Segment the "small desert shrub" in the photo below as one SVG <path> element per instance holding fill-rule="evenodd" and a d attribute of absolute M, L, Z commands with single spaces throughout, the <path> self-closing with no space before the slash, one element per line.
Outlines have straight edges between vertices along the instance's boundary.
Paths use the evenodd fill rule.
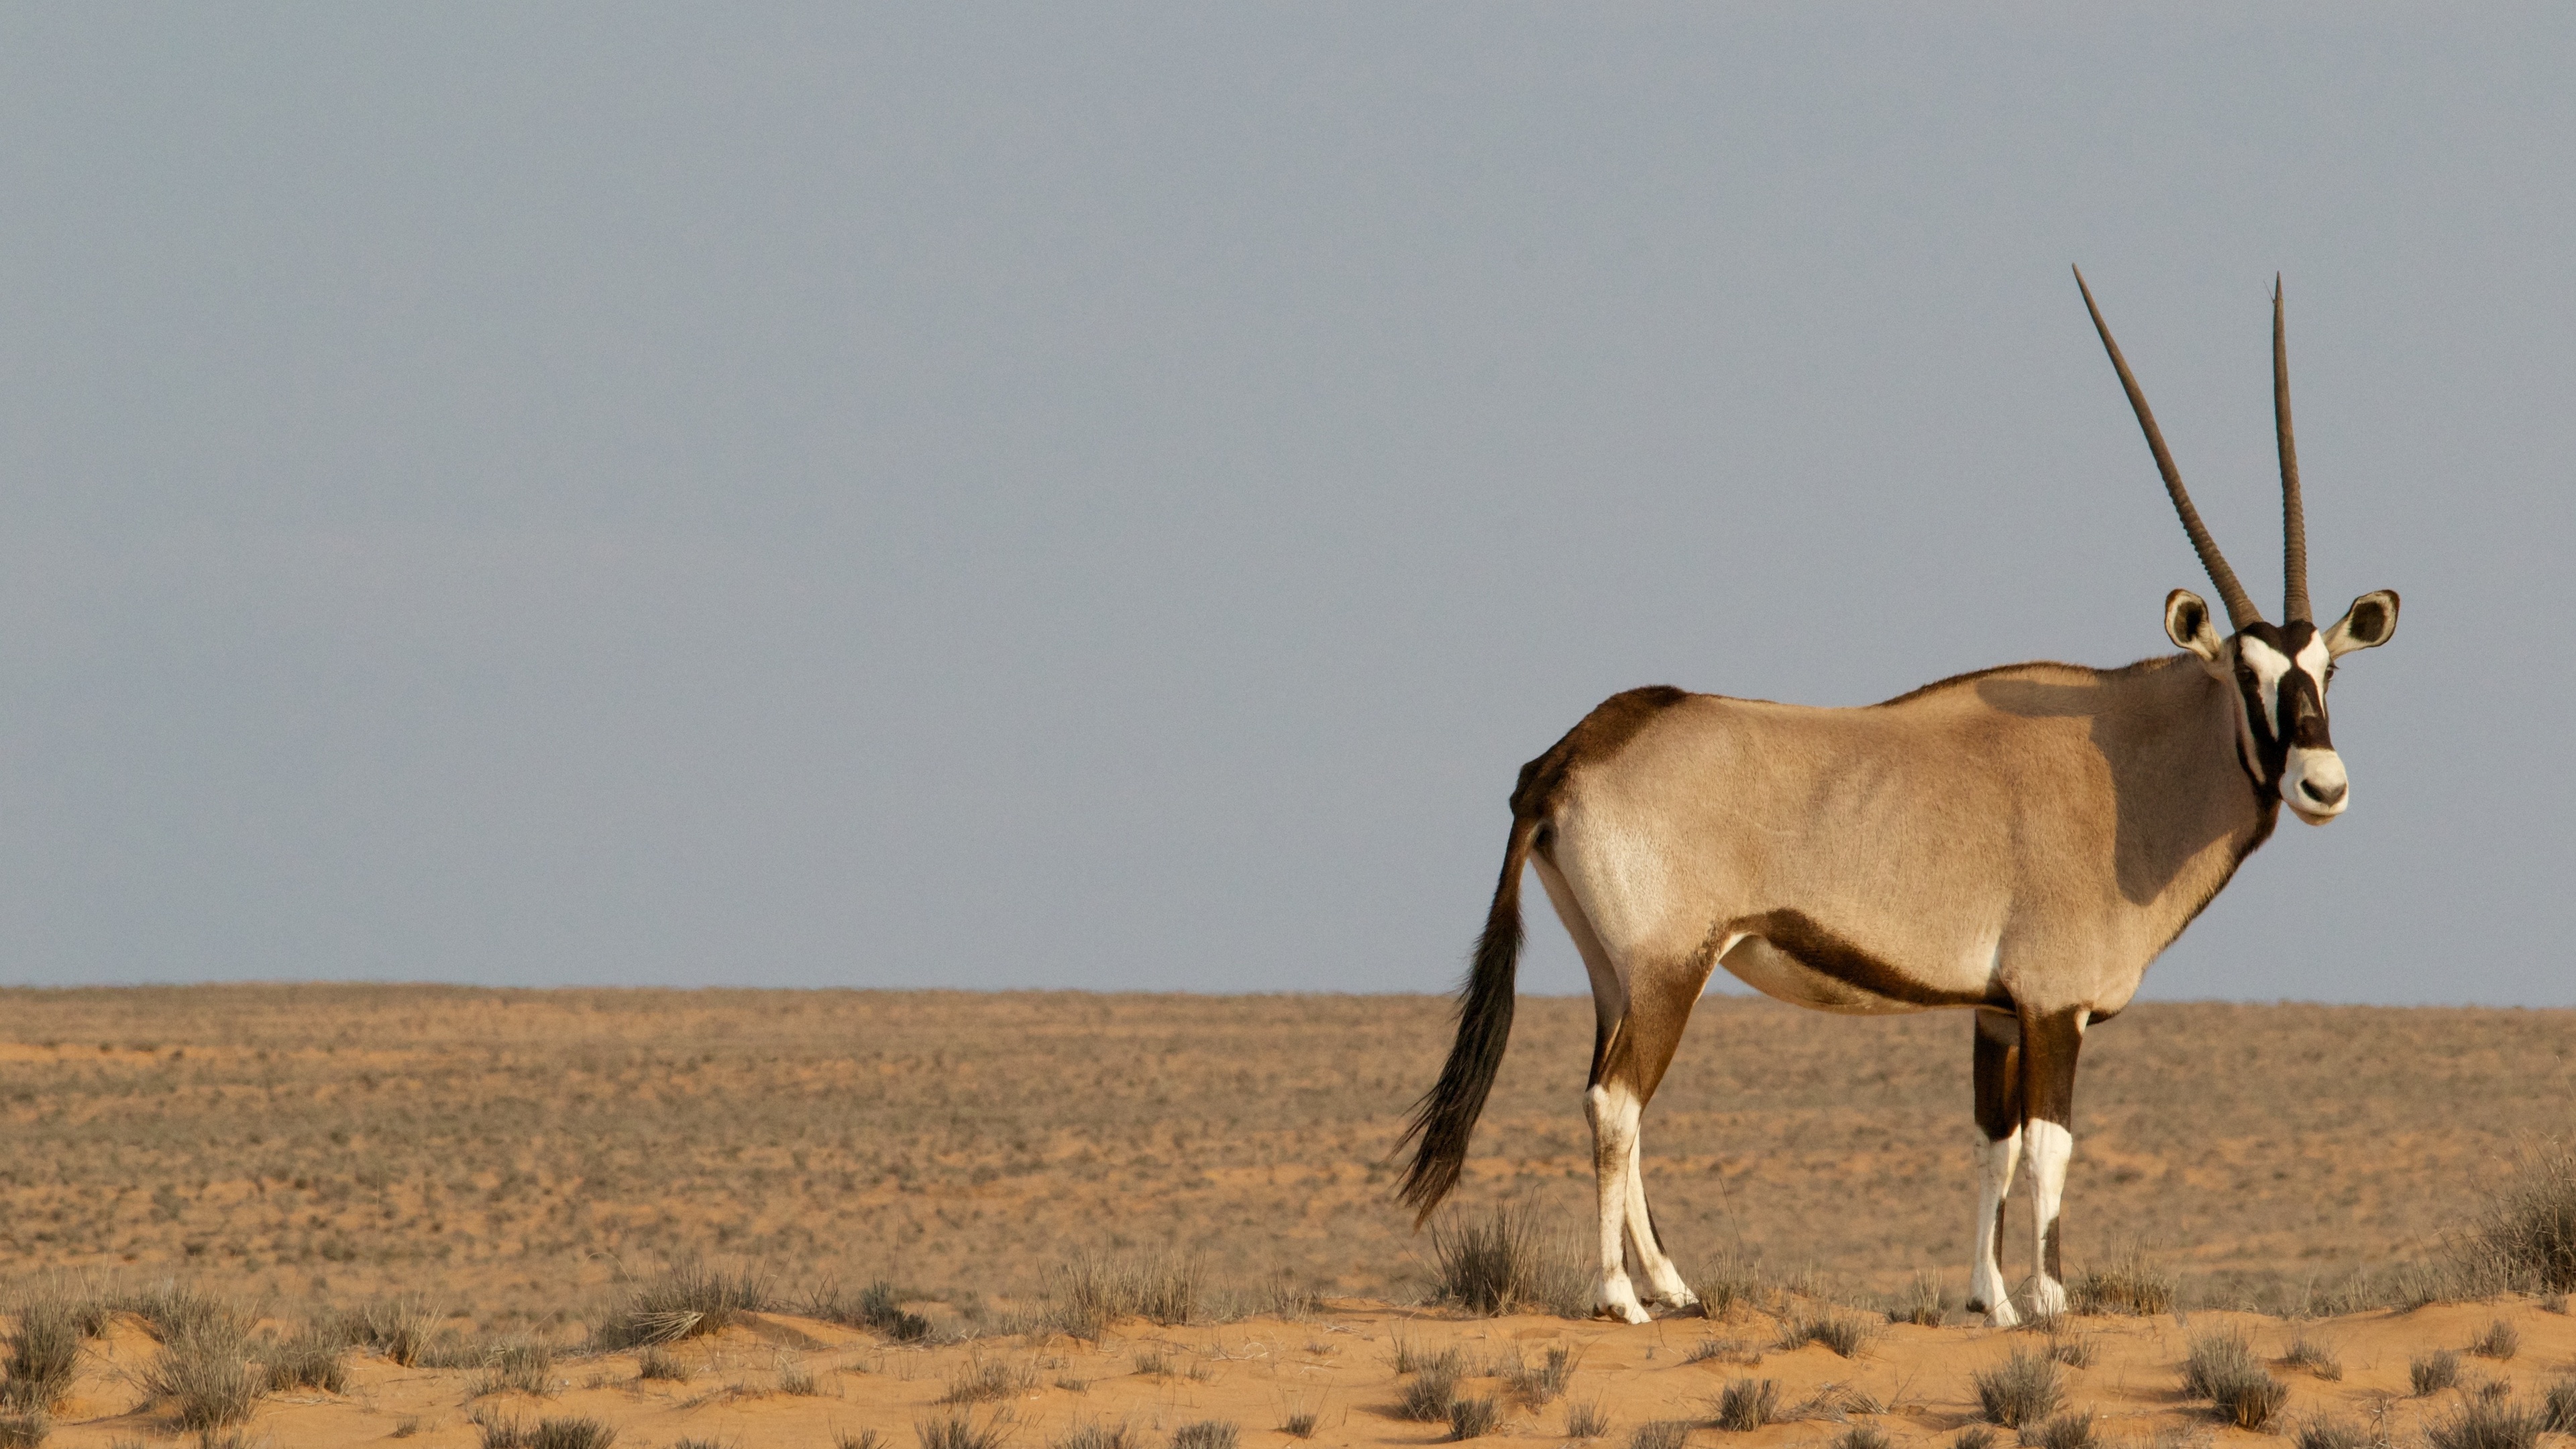
<path fill-rule="evenodd" d="M 663 1346 L 655 1345 L 645 1349 L 638 1361 L 638 1379 L 678 1382 L 684 1382 L 692 1376 L 692 1371 L 686 1362 Z"/>
<path fill-rule="evenodd" d="M 203 1433 L 247 1420 L 261 1391 L 249 1368 L 246 1324 L 221 1301 L 174 1292 L 168 1296 L 169 1316 L 161 1321 L 161 1347 L 143 1370 L 142 1381 L 148 1395 L 169 1403 L 179 1428 Z"/>
<path fill-rule="evenodd" d="M 780 1394 L 791 1396 L 815 1396 L 822 1393 L 816 1375 L 800 1363 L 787 1361 L 778 1365 L 776 1387 Z"/>
<path fill-rule="evenodd" d="M 1533 1297 L 1540 1270 L 1540 1246 L 1533 1214 L 1500 1204 L 1481 1219 L 1455 1216 L 1432 1226 L 1431 1245 L 1439 1297 L 1480 1315 L 1500 1314 Z"/>
<path fill-rule="evenodd" d="M 902 1309 L 892 1281 L 878 1278 L 853 1298 L 844 1293 L 837 1280 L 827 1280 L 799 1306 L 806 1315 L 838 1324 L 861 1327 L 877 1332 L 896 1342 L 913 1342 L 927 1337 L 932 1329 L 927 1319 Z"/>
<path fill-rule="evenodd" d="M 2464 1402 L 2451 1414 L 2425 1424 L 2425 1436 L 2434 1449 L 2531 1449 L 2541 1431 L 2541 1416 L 2522 1409 L 2503 1396 L 2476 1396 Z"/>
<path fill-rule="evenodd" d="M 416 1365 L 432 1340 L 439 1315 L 421 1297 L 406 1295 L 369 1304 L 358 1311 L 344 1327 L 344 1337 L 377 1351 L 396 1364 L 407 1367 Z"/>
<path fill-rule="evenodd" d="M 1749 1259 L 1730 1254 L 1722 1257 L 1692 1284 L 1694 1293 L 1699 1299 L 1705 1316 L 1712 1319 L 1726 1318 L 1737 1306 L 1754 1304 L 1765 1296 L 1767 1287 L 1757 1265 Z"/>
<path fill-rule="evenodd" d="M 1499 1400 L 1494 1397 L 1469 1398 L 1464 1396 L 1453 1399 L 1449 1408 L 1450 1441 L 1462 1441 L 1480 1437 L 1494 1432 L 1501 1422 L 1502 1414 Z"/>
<path fill-rule="evenodd" d="M 335 1394 L 345 1391 L 347 1375 L 343 1349 L 324 1336 L 309 1332 L 269 1350 L 265 1359 L 266 1388 L 275 1393 L 306 1386 Z"/>
<path fill-rule="evenodd" d="M 1532 1409 L 1543 1407 L 1562 1393 L 1569 1383 L 1576 1364 L 1576 1356 L 1567 1345 L 1559 1344 L 1548 1347 L 1541 1363 L 1534 1367 L 1517 1360 L 1501 1374 L 1506 1386 Z"/>
<path fill-rule="evenodd" d="M 2576 1145 L 2557 1141 L 2524 1153 L 2512 1178 L 2492 1192 L 2488 1208 L 2464 1245 L 2464 1269 L 2483 1286 L 2523 1288 L 2560 1295 L 2576 1288 Z"/>
<path fill-rule="evenodd" d="M 468 1397 L 480 1397 L 507 1392 L 518 1392 L 541 1397 L 553 1392 L 556 1358 L 553 1348 L 540 1340 L 520 1339 L 507 1342 L 489 1351 L 481 1372 L 468 1386 Z"/>
<path fill-rule="evenodd" d="M 1683 1421 L 1666 1420 L 1647 1423 L 1633 1431 L 1628 1441 L 1627 1449 L 1684 1449 L 1690 1425 Z"/>
<path fill-rule="evenodd" d="M 1293 1274 L 1283 1269 L 1273 1273 L 1265 1280 L 1258 1299 L 1260 1311 L 1283 1320 L 1302 1321 L 1322 1308 L 1325 1300 L 1323 1293 L 1316 1289 L 1300 1285 Z"/>
<path fill-rule="evenodd" d="M 2057 1364 L 2045 1355 L 2033 1355 L 2018 1349 L 2001 1365 L 1971 1376 L 1983 1416 L 1991 1422 L 2015 1430 L 2044 1418 L 2058 1407 L 2063 1395 L 2062 1376 Z"/>
<path fill-rule="evenodd" d="M 2071 1286 L 2071 1306 L 2076 1313 L 2091 1314 L 2158 1315 L 2172 1310 L 2176 1286 L 2172 1276 L 2149 1261 L 2133 1246 L 2114 1256 L 2107 1264 L 2087 1269 Z"/>
<path fill-rule="evenodd" d="M 1111 1322 L 1123 1317 L 1141 1316 L 1164 1327 L 1188 1323 L 1198 1314 L 1203 1273 L 1197 1258 L 1170 1254 L 1144 1259 L 1116 1259 L 1083 1253 L 1057 1269 L 1049 1282 L 1047 1323 L 1079 1339 L 1096 1340 Z"/>
<path fill-rule="evenodd" d="M 2548 1388 L 2539 1412 L 2542 1431 L 2563 1434 L 2576 1434 L 2576 1379 L 2561 1379 Z"/>
<path fill-rule="evenodd" d="M 50 1421 L 41 1410 L 23 1413 L 0 1414 L 0 1449 L 34 1449 L 42 1444 L 50 1432 Z"/>
<path fill-rule="evenodd" d="M 1916 1272 L 1904 1301 L 1886 1311 L 1889 1322 L 1934 1327 L 1942 1325 L 1951 1306 L 1950 1295 L 1936 1274 Z"/>
<path fill-rule="evenodd" d="M 2289 1389 L 2254 1357 L 2248 1338 L 2240 1332 L 2223 1330 L 2193 1338 L 2181 1374 L 2186 1395 L 2211 1400 L 2218 1415 L 2242 1429 L 2264 1430 L 2286 1402 Z"/>
<path fill-rule="evenodd" d="M 1871 1337 L 1870 1325 L 1858 1317 L 1837 1312 L 1828 1311 L 1814 1316 L 1795 1316 L 1785 1324 L 1778 1345 L 1782 1349 L 1794 1349 L 1809 1343 L 1820 1344 L 1843 1358 L 1853 1358 Z"/>
<path fill-rule="evenodd" d="M 2090 1410 L 2070 1410 L 2047 1419 L 2035 1427 L 2023 1430 L 2020 1440 L 2034 1449 L 2091 1449 L 2095 1442 L 2093 1416 Z"/>
<path fill-rule="evenodd" d="M 1583 1440 L 1598 1438 L 1608 1431 L 1608 1416 L 1602 1406 L 1596 1401 L 1568 1404 L 1566 1412 L 1565 1433 L 1570 1439 Z"/>
<path fill-rule="evenodd" d="M 2346 1420 L 2329 1415 L 2317 1415 L 2301 1421 L 2292 1434 L 2296 1449 L 2369 1449 L 2371 1437 L 2360 1427 Z"/>
<path fill-rule="evenodd" d="M 984 1360 L 978 1354 L 952 1378 L 946 1390 L 936 1402 L 943 1404 L 967 1404 L 1009 1399 L 1035 1387 L 1037 1375 L 1033 1365 L 1013 1365 L 997 1360 Z"/>
<path fill-rule="evenodd" d="M 2487 1328 L 2467 1346 L 2470 1354 L 2502 1361 L 2512 1359 L 2519 1350 L 2519 1331 L 2507 1320 L 2499 1318 L 2491 1321 Z"/>
<path fill-rule="evenodd" d="M 480 1424 L 482 1449 L 608 1449 L 616 1440 L 615 1430 L 601 1421 L 584 1417 L 544 1418 L 531 1428 L 514 1421 L 491 1420 Z"/>
<path fill-rule="evenodd" d="M 1458 1355 L 1451 1351 L 1422 1362 L 1399 1394 L 1398 1412 L 1401 1417 L 1424 1422 L 1438 1422 L 1448 1419 L 1462 1369 Z"/>
<path fill-rule="evenodd" d="M 1950 1449 L 1992 1449 L 1996 1436 L 1991 1428 L 1981 1425 L 1971 1425 L 1962 1429 L 1953 1439 Z"/>
<path fill-rule="evenodd" d="M 50 1285 L 23 1298 L 16 1307 L 16 1320 L 5 1340 L 6 1356 L 0 1366 L 0 1403 L 19 1410 L 47 1411 L 67 1394 L 78 1364 L 82 1335 L 78 1312 L 69 1295 Z"/>
<path fill-rule="evenodd" d="M 1886 1431 L 1875 1425 L 1852 1425 L 1832 1441 L 1833 1449 L 1892 1449 L 1892 1441 Z"/>
<path fill-rule="evenodd" d="M 1713 1418 L 1718 1428 L 1731 1431 L 1746 1432 L 1761 1428 L 1774 1418 L 1778 1399 L 1778 1382 L 1767 1378 L 1756 1380 L 1748 1377 L 1732 1380 L 1722 1391 L 1716 1403 Z"/>
<path fill-rule="evenodd" d="M 2343 1377 L 2342 1365 L 2330 1349 L 2303 1336 L 2293 1340 L 2279 1362 L 2285 1367 L 2304 1368 L 2321 1380 L 2338 1381 Z"/>
<path fill-rule="evenodd" d="M 1207 1420 L 1184 1425 L 1174 1432 L 1170 1449 L 1237 1449 L 1240 1428 L 1232 1421 Z"/>
<path fill-rule="evenodd" d="M 734 1323 L 742 1314 L 765 1311 L 774 1305 L 770 1278 L 751 1267 L 732 1274 L 693 1260 L 683 1260 L 636 1284 L 597 1327 L 593 1343 L 599 1348 L 616 1349 L 671 1342 L 717 1331 Z"/>
<path fill-rule="evenodd" d="M 834 1449 L 888 1449 L 887 1443 L 878 1430 L 870 1428 L 855 1432 L 841 1431 L 834 1435 Z M 681 1449 L 681 1444 L 676 1440 L 670 1449 Z"/>
<path fill-rule="evenodd" d="M 1319 1416 L 1315 1411 L 1301 1408 L 1290 1411 L 1284 1416 L 1280 1426 L 1281 1431 L 1295 1438 L 1303 1439 L 1312 1438 L 1319 1426 Z"/>
<path fill-rule="evenodd" d="M 1078 1426 L 1064 1436 L 1050 1441 L 1048 1449 L 1139 1449 L 1131 1441 L 1130 1427 L 1124 1423 L 1109 1425 L 1094 1422 Z"/>
<path fill-rule="evenodd" d="M 977 1425 L 967 1413 L 960 1411 L 945 1418 L 916 1422 L 915 1430 L 920 1449 L 1001 1449 L 1006 1442 L 1009 1420 L 1007 1415 L 998 1413 L 981 1426 Z"/>
<path fill-rule="evenodd" d="M 2060 1335 L 2052 1334 L 2047 1340 L 2047 1353 L 2054 1361 L 2072 1368 L 2086 1368 L 2091 1366 L 2096 1356 L 2096 1345 L 2092 1336 L 2071 1334 Z"/>
<path fill-rule="evenodd" d="M 1148 1348 L 1131 1359 L 1133 1372 L 1137 1375 L 1151 1377 L 1163 1377 L 1174 1373 L 1174 1365 L 1159 1348 Z"/>
<path fill-rule="evenodd" d="M 1703 1337 L 1686 1349 L 1683 1360 L 1686 1365 L 1711 1361 L 1730 1362 L 1745 1361 L 1749 1365 L 1759 1362 L 1760 1355 L 1756 1352 L 1747 1357 L 1747 1347 L 1741 1340 Z"/>
<path fill-rule="evenodd" d="M 175 1338 L 188 1337 L 211 1328 L 221 1331 L 225 1326 L 238 1327 L 239 1312 L 230 1302 L 180 1285 L 174 1280 L 166 1280 L 118 1300 L 116 1306 L 137 1316 L 156 1341 L 166 1343 Z"/>
<path fill-rule="evenodd" d="M 2456 1386 L 2459 1376 L 2459 1359 L 2455 1352 L 2445 1349 L 2414 1356 L 2409 1362 L 2409 1378 L 2414 1396 L 2422 1397 Z"/>

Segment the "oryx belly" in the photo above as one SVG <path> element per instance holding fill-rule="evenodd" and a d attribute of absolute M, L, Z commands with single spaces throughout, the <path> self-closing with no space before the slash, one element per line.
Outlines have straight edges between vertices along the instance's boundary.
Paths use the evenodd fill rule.
<path fill-rule="evenodd" d="M 1720 957 L 1720 964 L 1740 981 L 1772 998 L 1795 1005 L 1848 1014 L 1892 1014 L 1928 1009 L 1921 1004 L 1895 999 L 1810 966 L 1758 936 L 1748 936 Z"/>
<path fill-rule="evenodd" d="M 1775 910 L 1729 922 L 1728 935 L 1737 938 L 1723 950 L 1719 962 L 1740 980 L 1775 999 L 1812 1008 L 1848 1014 L 1882 1014 L 1988 1003 L 2000 999 L 1991 946 L 1954 953 L 1957 959 L 1911 970 L 1858 946 L 1795 910 Z"/>

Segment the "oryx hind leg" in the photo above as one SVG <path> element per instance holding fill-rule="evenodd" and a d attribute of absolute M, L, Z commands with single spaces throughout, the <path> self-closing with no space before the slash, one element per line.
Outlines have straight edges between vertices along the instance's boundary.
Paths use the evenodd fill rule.
<path fill-rule="evenodd" d="M 1710 969 L 1705 959 L 1646 966 L 1631 973 L 1625 1012 L 1597 1057 L 1586 1105 L 1594 1123 L 1600 1172 L 1603 1275 L 1597 1302 L 1635 1323 L 1644 1317 L 1621 1258 L 1622 1237 L 1645 1278 L 1652 1298 L 1677 1308 L 1698 1302 L 1659 1241 L 1643 1186 L 1641 1115 L 1660 1083 Z"/>
<path fill-rule="evenodd" d="M 2067 1301 L 2061 1258 L 2062 1196 L 2073 1143 L 2071 1131 L 2073 1096 L 2079 1049 L 2090 1014 L 2082 1008 L 2047 1014 L 2025 1014 L 2021 1022 L 2024 1130 L 2033 1214 L 2035 1272 L 2033 1298 L 2037 1312 L 2051 1315 L 2064 1311 Z"/>
<path fill-rule="evenodd" d="M 1967 1311 L 1984 1314 L 1991 1325 L 2009 1327 L 2020 1322 L 2001 1265 L 2005 1205 L 2023 1147 L 2023 1112 L 2022 1035 L 2018 1020 L 2009 1012 L 1980 1008 L 1974 1015 L 1974 1091 L 1979 1189 Z"/>

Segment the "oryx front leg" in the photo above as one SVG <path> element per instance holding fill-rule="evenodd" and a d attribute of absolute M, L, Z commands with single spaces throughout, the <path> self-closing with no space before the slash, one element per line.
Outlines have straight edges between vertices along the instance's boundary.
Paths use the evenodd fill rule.
<path fill-rule="evenodd" d="M 2005 1206 L 2022 1148 L 2021 1030 L 2014 1016 L 1981 1008 L 1976 1014 L 1974 1045 L 1974 1079 L 1979 1189 L 1967 1311 L 1985 1314 L 1990 1325 L 2009 1327 L 2019 1322 L 2001 1264 Z"/>
<path fill-rule="evenodd" d="M 1611 1315 L 1633 1324 L 1650 1320 L 1626 1271 L 1624 1247 L 1632 1176 L 1640 1159 L 1636 1147 L 1642 1104 L 1622 1083 L 1596 1082 L 1586 1093 L 1586 1111 L 1593 1130 L 1596 1169 L 1600 1264 L 1593 1300 L 1594 1313 Z"/>
<path fill-rule="evenodd" d="M 2072 1100 L 2078 1053 L 2089 1013 L 2080 1008 L 2043 1017 L 2027 1016 L 2022 1021 L 2024 1043 L 2025 1151 L 2029 1159 L 2030 1195 L 2033 1212 L 2035 1279 L 2033 1306 L 2041 1314 L 2063 1313 L 2067 1302 L 2061 1257 L 2062 1195 L 2072 1151 Z"/>

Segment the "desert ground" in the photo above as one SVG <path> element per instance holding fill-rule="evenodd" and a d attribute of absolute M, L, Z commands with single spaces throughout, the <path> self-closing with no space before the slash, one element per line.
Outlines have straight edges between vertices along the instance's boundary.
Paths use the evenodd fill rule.
<path fill-rule="evenodd" d="M 1440 998 L 819 992 L 502 991 L 430 987 L 243 986 L 0 993 L 0 1233 L 17 1325 L 44 1294 L 100 1306 L 44 1423 L 57 1445 L 152 1443 L 188 1428 L 153 1366 L 170 1352 L 154 1294 L 227 1304 L 263 1367 L 284 1343 L 331 1339 L 345 1382 L 275 1388 L 216 1442 L 493 1444 L 594 1420 L 627 1445 L 900 1443 L 991 1430 L 1012 1444 L 1212 1442 L 1223 1424 L 1247 1443 L 1427 1443 L 1453 1426 L 1398 1416 L 1407 1388 L 1451 1349 L 1459 1398 L 1494 1400 L 1496 1434 L 1565 1439 L 1575 1408 L 1599 1413 L 1609 1443 L 1657 1433 L 1758 1446 L 1850 1438 L 1948 1443 L 1981 1412 L 1973 1378 L 2016 1353 L 2059 1356 L 2066 1401 L 2108 1442 L 2235 1434 L 2178 1377 L 2195 1341 L 2234 1330 L 2288 1394 L 2272 1428 L 2334 1415 L 2365 1443 L 2402 1442 L 2479 1404 L 2538 1404 L 2576 1365 L 2576 1329 L 2557 1298 L 2424 1290 L 2523 1153 L 2568 1122 L 2576 1011 L 2139 1005 L 2088 1038 L 2067 1200 L 2069 1268 L 2148 1261 L 2176 1290 L 2164 1313 L 2070 1316 L 2044 1332 L 1890 1322 L 1911 1303 L 1957 1304 L 1973 1215 L 1965 1018 L 1836 1019 L 1736 997 L 1705 1001 L 1645 1125 L 1657 1217 L 1685 1268 L 1742 1285 L 1724 1317 L 1673 1316 L 1634 1329 L 1563 1315 L 1591 1182 L 1578 1100 L 1590 1042 L 1588 1001 L 1527 997 L 1452 1223 L 1509 1207 L 1531 1225 L 1556 1287 L 1503 1318 L 1442 1302 L 1433 1247 L 1389 1201 L 1387 1152 L 1446 1046 Z M 671 1266 L 703 1262 L 763 1284 L 756 1304 L 672 1327 L 677 1343 L 609 1349 L 603 1327 Z M 1189 1265 L 1197 1278 L 1187 1311 L 1065 1326 L 1067 1273 L 1104 1264 Z M 351 1323 L 407 1302 L 439 1346 L 403 1364 Z M 1711 1427 L 1728 1384 L 1772 1380 L 1783 1422 L 1739 1433 Z M 1850 1358 L 1791 1331 L 1823 1314 L 1868 1328 Z M 2455 1386 L 2415 1395 L 2416 1358 L 2461 1352 Z M 917 1323 L 901 1333 L 849 1308 L 869 1286 Z M 2302 1338 L 2337 1367 L 2277 1367 Z M 1563 1349 L 1564 1383 L 1535 1386 L 1549 1349 Z"/>

